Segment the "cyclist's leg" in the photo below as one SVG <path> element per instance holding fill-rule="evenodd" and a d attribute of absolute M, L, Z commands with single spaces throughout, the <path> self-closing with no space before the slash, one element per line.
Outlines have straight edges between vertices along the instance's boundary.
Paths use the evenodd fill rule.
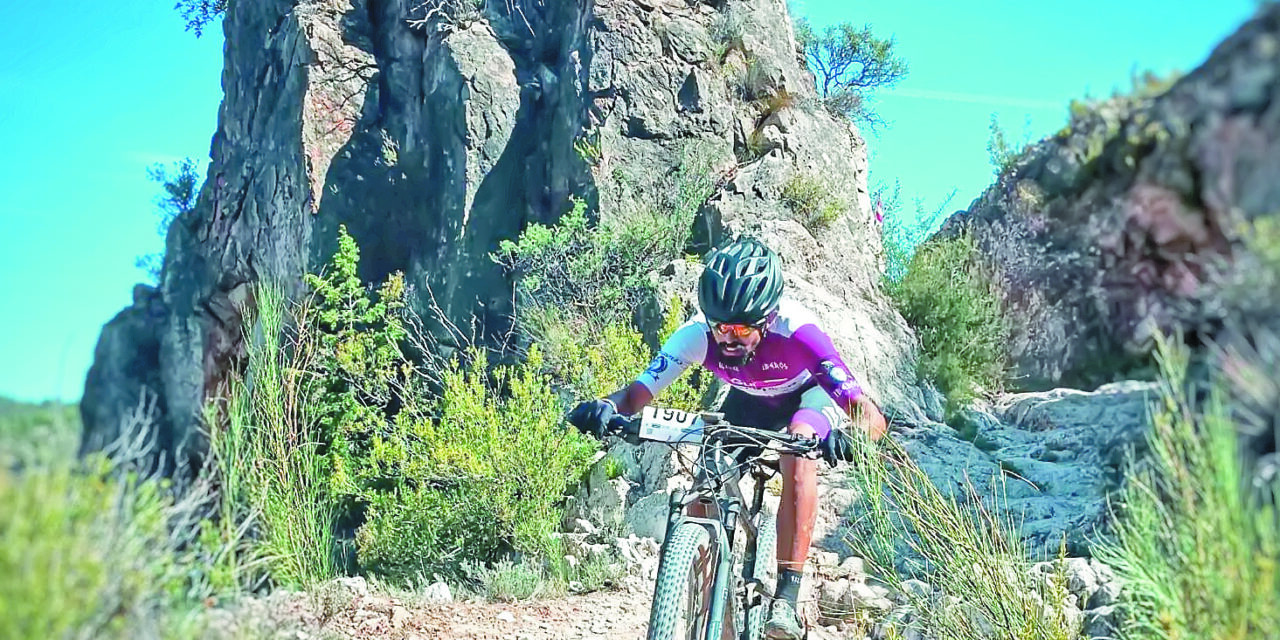
<path fill-rule="evenodd" d="M 817 508 L 817 461 L 793 456 L 783 456 L 781 463 L 783 487 L 778 516 L 778 553 L 779 597 L 788 601 L 794 614 L 800 582 L 811 543 Z M 825 437 L 837 423 L 841 414 L 838 408 L 822 388 L 814 387 L 803 393 L 788 426 L 790 432 L 799 435 Z"/>
<path fill-rule="evenodd" d="M 786 569 L 802 572 L 809 548 L 816 519 L 817 493 L 817 460 L 783 456 L 781 463 L 783 475 L 783 493 L 778 516 L 779 532 L 778 543 L 779 571 Z M 825 437 L 838 422 L 840 414 L 839 409 L 823 389 L 815 386 L 802 393 L 787 430 L 796 435 Z"/>

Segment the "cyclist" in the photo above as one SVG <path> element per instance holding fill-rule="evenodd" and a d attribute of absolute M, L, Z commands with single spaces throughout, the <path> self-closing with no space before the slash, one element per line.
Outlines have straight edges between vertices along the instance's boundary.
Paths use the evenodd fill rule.
<path fill-rule="evenodd" d="M 569 421 L 581 430 L 601 436 L 611 417 L 637 413 L 692 364 L 698 363 L 732 386 L 721 409 L 729 423 L 822 438 L 824 458 L 832 465 L 850 456 L 852 442 L 840 426 L 845 416 L 862 426 L 874 441 L 885 435 L 886 421 L 878 407 L 863 391 L 810 311 L 782 295 L 784 287 L 780 261 L 774 252 L 754 238 L 741 237 L 711 255 L 697 285 L 700 311 L 668 337 L 649 367 L 630 384 L 604 398 L 581 403 L 569 414 Z M 804 629 L 796 603 L 815 522 L 817 501 L 817 461 L 785 455 L 781 461 L 783 488 L 778 516 L 778 585 L 765 626 L 766 636 L 776 640 L 791 640 L 803 637 Z"/>

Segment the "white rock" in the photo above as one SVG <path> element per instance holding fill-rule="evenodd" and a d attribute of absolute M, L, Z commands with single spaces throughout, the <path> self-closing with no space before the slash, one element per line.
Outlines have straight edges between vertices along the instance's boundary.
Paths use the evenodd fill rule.
<path fill-rule="evenodd" d="M 429 603 L 446 603 L 453 602 L 453 597 L 449 585 L 442 581 L 439 581 L 429 586 L 424 592 L 423 597 L 423 601 Z"/>
<path fill-rule="evenodd" d="M 391 627 L 397 629 L 408 623 L 411 618 L 411 616 L 405 607 L 396 605 L 392 608 L 391 617 Z"/>
<path fill-rule="evenodd" d="M 365 579 L 360 576 L 345 577 L 338 578 L 334 581 L 339 587 L 355 597 L 367 597 L 370 593 L 368 585 Z"/>
<path fill-rule="evenodd" d="M 861 581 L 865 581 L 865 573 L 864 562 L 862 558 L 855 556 L 850 556 L 840 563 L 839 570 L 839 575 L 855 580 Z"/>

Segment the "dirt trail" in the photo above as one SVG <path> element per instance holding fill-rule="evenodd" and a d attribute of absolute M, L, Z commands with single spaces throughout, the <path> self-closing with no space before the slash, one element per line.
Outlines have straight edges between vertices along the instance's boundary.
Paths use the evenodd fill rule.
<path fill-rule="evenodd" d="M 243 602 L 232 610 L 214 611 L 205 639 L 256 637 L 307 640 L 365 639 L 370 640 L 643 640 L 647 631 L 652 583 L 626 590 L 597 592 L 560 598 L 509 603 L 457 602 L 414 605 L 389 596 L 374 594 L 326 598 L 300 593 L 277 593 L 262 599 Z M 862 635 L 811 625 L 810 640 L 863 639 Z"/>
<path fill-rule="evenodd" d="M 420 603 L 370 591 L 362 578 L 352 578 L 356 586 L 329 585 L 312 594 L 280 592 L 210 611 L 211 625 L 204 637 L 214 640 L 251 637 L 296 640 L 368 639 L 373 640 L 621 640 L 644 639 L 647 630 L 653 581 L 633 574 L 624 581 L 624 589 L 549 599 L 536 599 L 510 603 L 461 600 L 443 603 Z M 819 511 L 813 540 L 820 541 L 840 524 L 840 515 L 852 498 L 837 472 L 820 470 Z M 809 640 L 864 639 L 864 634 L 818 625 L 816 604 L 809 602 L 802 608 L 810 624 Z M 823 551 L 815 546 L 811 551 L 803 597 L 812 598 L 817 581 L 812 574 Z M 776 511 L 776 496 L 766 498 Z"/>

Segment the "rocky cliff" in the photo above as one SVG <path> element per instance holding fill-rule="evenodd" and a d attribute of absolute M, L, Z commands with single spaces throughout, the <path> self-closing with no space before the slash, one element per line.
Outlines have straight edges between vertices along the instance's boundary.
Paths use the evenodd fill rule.
<path fill-rule="evenodd" d="M 667 198 L 663 186 L 692 150 L 707 158 L 715 188 L 698 212 L 690 252 L 699 253 L 737 232 L 753 231 L 782 254 L 792 291 L 825 319 L 849 361 L 883 402 L 903 414 L 923 418 L 913 372 L 910 330 L 878 290 L 879 232 L 867 201 L 865 145 L 851 124 L 822 110 L 796 48 L 783 0 L 498 0 L 482 3 L 435 0 L 266 0 L 231 3 L 225 21 L 224 98 L 211 148 L 212 164 L 196 210 L 171 226 L 160 287 L 137 287 L 134 302 L 104 328 L 84 393 L 85 449 L 100 448 L 118 436 L 124 416 L 146 413 L 165 463 L 189 471 L 204 449 L 196 427 L 204 401 L 219 394 L 243 356 L 242 317 L 253 307 L 253 284 L 270 279 L 296 291 L 304 272 L 321 263 L 335 245 L 336 227 L 345 224 L 362 248 L 362 277 L 375 281 L 399 269 L 415 287 L 413 306 L 423 312 L 432 298 L 459 325 L 474 318 L 482 334 L 495 341 L 511 324 L 513 283 L 488 255 L 532 222 L 551 223 L 569 209 L 569 196 L 584 198 L 599 219 L 621 214 L 638 202 Z M 817 225 L 800 213 L 813 203 L 797 202 L 795 185 L 818 186 L 831 214 Z M 693 270 L 678 264 L 659 275 L 669 289 L 689 295 Z"/>
<path fill-rule="evenodd" d="M 1261 261 L 1276 245 L 1275 220 L 1280 207 L 1280 186 L 1275 179 L 1280 162 L 1280 7 L 1266 2 L 1256 16 L 1218 46 L 1204 63 L 1166 89 L 1140 86 L 1134 94 L 1103 101 L 1073 103 L 1071 122 L 1058 134 L 1033 146 L 979 198 L 945 225 L 943 234 L 972 229 L 984 255 L 982 260 L 1000 283 L 1013 331 L 1009 347 L 1017 385 L 1035 390 L 1064 385 L 1087 387 L 1125 377 L 1146 362 L 1155 332 L 1183 332 L 1193 344 L 1226 340 L 1233 327 L 1275 317 L 1280 299 L 1274 282 L 1263 278 Z"/>

